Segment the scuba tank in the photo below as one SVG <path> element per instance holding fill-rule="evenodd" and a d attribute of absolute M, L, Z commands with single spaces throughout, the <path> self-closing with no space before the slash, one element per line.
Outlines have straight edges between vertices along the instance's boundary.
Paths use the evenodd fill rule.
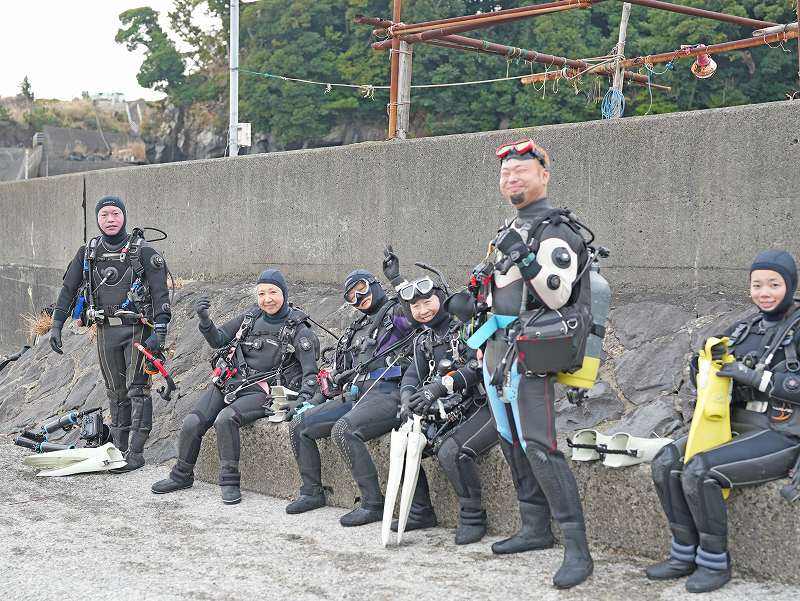
<path fill-rule="evenodd" d="M 596 382 L 598 374 L 602 352 L 602 345 L 608 317 L 611 299 L 611 290 L 607 280 L 599 272 L 599 264 L 595 258 L 590 267 L 591 310 L 592 316 L 592 324 L 586 344 L 584 357 L 581 368 L 573 372 L 562 372 L 557 374 L 557 380 L 562 384 L 574 388 L 590 390 Z"/>

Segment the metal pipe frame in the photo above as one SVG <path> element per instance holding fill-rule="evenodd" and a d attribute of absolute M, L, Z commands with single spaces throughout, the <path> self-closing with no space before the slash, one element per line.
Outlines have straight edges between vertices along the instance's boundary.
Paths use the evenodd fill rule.
<path fill-rule="evenodd" d="M 702 54 L 717 54 L 740 50 L 763 45 L 783 42 L 800 37 L 798 30 L 785 31 L 754 38 L 750 38 L 725 42 L 708 46 L 701 46 L 652 55 L 642 56 L 622 61 L 623 68 L 638 67 L 647 64 L 653 64 L 674 61 L 698 56 Z"/>
<path fill-rule="evenodd" d="M 462 16 L 412 24 L 405 24 L 395 21 L 389 32 L 392 37 L 414 34 L 434 30 L 446 29 L 451 26 L 458 27 L 458 31 L 467 31 L 481 27 L 487 27 L 493 25 L 523 18 L 578 8 L 590 8 L 593 0 L 558 0 L 556 1 L 497 11 L 496 12 Z M 457 33 L 455 30 L 448 33 Z"/>
<path fill-rule="evenodd" d="M 758 20 L 697 8 L 679 5 L 659 0 L 620 0 L 653 9 L 661 10 L 721 21 L 733 23 L 755 29 L 776 25 L 776 23 Z"/>

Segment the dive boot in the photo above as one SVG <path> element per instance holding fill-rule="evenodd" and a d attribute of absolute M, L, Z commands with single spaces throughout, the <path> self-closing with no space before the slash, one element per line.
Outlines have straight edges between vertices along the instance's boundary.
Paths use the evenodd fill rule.
<path fill-rule="evenodd" d="M 187 480 L 179 481 L 174 480 L 170 477 L 158 481 L 151 486 L 151 491 L 155 494 L 165 494 L 178 491 L 179 490 L 190 488 L 193 486 L 193 477 Z"/>
<path fill-rule="evenodd" d="M 410 531 L 435 527 L 439 524 L 432 506 L 421 506 L 413 503 L 409 512 L 409 516 L 405 528 L 406 532 Z M 394 533 L 398 531 L 399 520 L 392 520 L 391 529 Z"/>
<path fill-rule="evenodd" d="M 471 499 L 463 499 L 460 505 L 459 512 L 459 523 L 455 535 L 455 545 L 461 545 L 470 544 L 478 542 L 482 539 L 486 532 L 486 512 L 480 508 L 480 501 L 476 502 Z"/>
<path fill-rule="evenodd" d="M 232 485 L 221 486 L 221 491 L 223 503 L 228 504 L 238 504 L 241 500 L 241 494 L 240 487 Z"/>
<path fill-rule="evenodd" d="M 355 527 L 381 521 L 383 516 L 383 509 L 369 509 L 362 507 L 358 507 L 340 518 L 340 524 L 344 527 Z"/>
<path fill-rule="evenodd" d="M 223 503 L 228 504 L 236 504 L 241 501 L 240 480 L 240 473 L 238 470 L 238 462 L 232 461 L 221 461 L 220 485 Z"/>
<path fill-rule="evenodd" d="M 548 507 L 520 501 L 520 507 L 521 527 L 519 531 L 509 538 L 494 543 L 491 548 L 494 554 L 509 554 L 535 550 L 548 549 L 554 547 L 554 538 L 552 534 L 550 523 L 550 512 Z"/>
<path fill-rule="evenodd" d="M 564 589 L 573 587 L 585 581 L 593 572 L 593 561 L 589 551 L 583 524 L 562 524 L 561 528 L 563 533 L 565 549 L 563 562 L 553 579 L 553 583 L 556 588 Z"/>
<path fill-rule="evenodd" d="M 646 577 L 653 580 L 663 580 L 680 578 L 692 574 L 696 568 L 695 560 L 696 550 L 696 545 L 685 545 L 678 543 L 673 535 L 671 546 L 670 558 L 646 568 Z"/>
<path fill-rule="evenodd" d="M 701 593 L 713 591 L 720 588 L 728 582 L 731 578 L 731 565 L 730 556 L 727 552 L 713 553 L 706 551 L 702 547 L 698 549 L 696 562 L 697 566 L 696 570 L 690 575 L 686 582 L 686 590 L 691 593 Z"/>
<path fill-rule="evenodd" d="M 299 514 L 326 506 L 326 502 L 324 494 L 320 495 L 302 495 L 297 499 L 286 506 L 285 510 L 287 514 Z"/>
<path fill-rule="evenodd" d="M 693 563 L 685 562 L 671 557 L 665 560 L 647 567 L 645 572 L 648 579 L 655 580 L 662 580 L 675 579 L 690 575 L 695 571 L 696 565 Z"/>
<path fill-rule="evenodd" d="M 126 464 L 122 467 L 110 470 L 110 472 L 117 474 L 126 473 L 133 471 L 142 467 L 145 465 L 145 460 L 142 453 L 135 453 L 130 450 L 125 454 L 125 460 Z"/>
<path fill-rule="evenodd" d="M 145 465 L 145 461 L 143 453 L 145 443 L 148 437 L 149 433 L 137 431 L 130 432 L 128 451 L 125 454 L 126 465 L 117 469 L 109 470 L 113 473 L 126 473 L 140 468 Z"/>

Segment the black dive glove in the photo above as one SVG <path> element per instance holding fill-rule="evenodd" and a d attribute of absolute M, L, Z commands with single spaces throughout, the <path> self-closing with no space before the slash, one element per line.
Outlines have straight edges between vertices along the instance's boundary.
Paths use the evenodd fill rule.
<path fill-rule="evenodd" d="M 162 324 L 158 323 L 154 325 L 153 331 L 149 337 L 145 340 L 144 345 L 150 352 L 154 353 L 163 350 L 166 341 L 167 329 L 167 324 Z"/>
<path fill-rule="evenodd" d="M 384 257 L 382 265 L 384 275 L 390 282 L 395 287 L 404 281 L 404 279 L 400 274 L 400 266 L 399 259 L 396 254 L 395 254 L 391 245 L 387 245 L 384 250 Z"/>
<path fill-rule="evenodd" d="M 415 414 L 424 416 L 428 413 L 435 402 L 440 398 L 448 394 L 446 387 L 442 384 L 438 382 L 435 382 L 422 386 L 409 400 L 409 408 Z"/>
<path fill-rule="evenodd" d="M 735 362 L 726 364 L 716 373 L 720 377 L 729 377 L 738 383 L 743 384 L 761 390 L 763 373 L 748 367 L 742 362 L 737 361 Z"/>
<path fill-rule="evenodd" d="M 211 304 L 211 300 L 207 297 L 200 297 L 195 303 L 194 307 L 195 311 L 198 316 L 201 325 L 206 326 L 210 325 L 212 322 L 210 318 L 209 311 Z"/>
<path fill-rule="evenodd" d="M 509 227 L 498 234 L 494 242 L 494 247 L 517 264 L 523 276 L 529 279 L 535 276 L 538 271 L 534 266 L 535 256 L 522 238 L 517 230 Z"/>
<path fill-rule="evenodd" d="M 63 354 L 62 347 L 63 346 L 62 339 L 62 329 L 64 325 L 64 321 L 56 321 L 54 320 L 51 327 L 50 334 L 50 345 L 53 351 L 59 354 Z"/>

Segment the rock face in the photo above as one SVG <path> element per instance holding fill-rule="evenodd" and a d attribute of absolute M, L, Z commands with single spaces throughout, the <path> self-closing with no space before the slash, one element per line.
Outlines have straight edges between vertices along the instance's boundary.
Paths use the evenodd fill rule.
<path fill-rule="evenodd" d="M 151 163 L 164 163 L 189 160 L 217 158 L 227 155 L 227 124 L 220 122 L 216 115 L 226 112 L 224 107 L 196 104 L 189 108 L 179 108 L 160 101 L 150 104 L 145 136 L 147 160 Z M 301 144 L 289 145 L 279 143 L 272 131 L 253 131 L 251 147 L 240 147 L 239 155 L 344 145 L 367 141 L 385 139 L 385 122 L 366 122 L 354 121 L 337 124 L 324 138 L 307 140 Z"/>
<path fill-rule="evenodd" d="M 561 390 L 557 419 L 559 429 L 566 432 L 591 427 L 607 431 L 625 431 L 638 436 L 679 434 L 686 429 L 693 405 L 693 389 L 688 383 L 687 359 L 705 336 L 722 329 L 747 311 L 741 300 L 715 298 L 692 305 L 709 312 L 697 319 L 682 299 L 655 301 L 619 298 L 611 314 L 609 332 L 605 341 L 606 358 L 601 371 L 601 378 L 580 406 L 570 403 Z M 0 373 L 0 433 L 12 434 L 60 410 L 106 406 L 104 384 L 97 364 L 95 344 L 86 333 L 70 325 L 64 331 L 64 356 L 57 356 L 50 350 L 46 338 Z M 211 351 L 197 329 L 197 321 L 192 307 L 195 299 L 204 294 L 212 297 L 212 317 L 218 324 L 237 315 L 254 301 L 251 281 L 238 279 L 212 282 L 189 282 L 176 291 L 167 349 L 169 363 L 180 392 L 168 403 L 155 392 L 161 385 L 158 377 L 154 383 L 154 425 L 146 452 L 150 460 L 164 461 L 175 457 L 176 436 L 182 421 L 209 383 Z M 315 320 L 340 333 L 353 318 L 355 312 L 342 302 L 338 289 L 300 284 L 291 286 L 290 301 L 308 311 Z M 318 329 L 323 348 L 334 343 L 331 337 Z"/>

